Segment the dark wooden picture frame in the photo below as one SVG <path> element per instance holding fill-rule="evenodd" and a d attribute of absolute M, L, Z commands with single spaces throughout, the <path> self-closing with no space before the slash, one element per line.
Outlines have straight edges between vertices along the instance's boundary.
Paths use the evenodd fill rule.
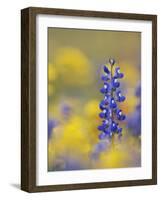
<path fill-rule="evenodd" d="M 22 10 L 21 13 L 21 189 L 28 192 L 41 192 L 50 191 L 65 190 L 86 189 L 95 188 L 118 187 L 126 186 L 147 185 L 152 185 L 157 184 L 157 16 L 153 15 L 121 13 L 103 12 L 92 11 L 72 10 L 57 9 L 47 8 L 37 8 L 31 7 Z M 72 16 L 77 16 L 107 18 L 120 19 L 143 20 L 152 21 L 152 97 L 152 163 L 152 179 L 141 180 L 119 181 L 93 183 L 69 184 L 59 185 L 37 186 L 36 183 L 36 16 L 39 14 L 55 15 Z"/>

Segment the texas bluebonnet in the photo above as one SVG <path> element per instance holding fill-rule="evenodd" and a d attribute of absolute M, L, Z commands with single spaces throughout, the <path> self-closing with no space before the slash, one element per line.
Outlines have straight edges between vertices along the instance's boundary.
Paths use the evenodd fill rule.
<path fill-rule="evenodd" d="M 101 79 L 103 82 L 103 86 L 100 90 L 100 91 L 104 96 L 99 105 L 101 111 L 99 115 L 99 116 L 102 120 L 102 124 L 98 126 L 98 130 L 102 133 L 99 134 L 99 139 L 101 140 L 107 138 L 112 138 L 113 134 L 118 134 L 119 138 L 122 134 L 122 129 L 119 124 L 119 122 L 125 120 L 126 116 L 123 113 L 121 109 L 119 109 L 119 103 L 123 102 L 126 98 L 125 97 L 122 93 L 120 87 L 120 82 L 119 82 L 124 76 L 124 74 L 120 72 L 120 67 L 115 67 L 115 60 L 111 58 L 109 60 L 109 69 L 107 65 L 104 65 L 103 70 L 103 76 L 102 74 Z"/>
<path fill-rule="evenodd" d="M 131 131 L 129 132 L 135 136 L 140 136 L 141 134 L 141 86 L 139 83 L 135 91 L 135 95 L 138 99 L 139 102 L 138 103 L 135 108 L 134 112 L 130 115 L 128 116 L 127 121 L 127 126 Z"/>

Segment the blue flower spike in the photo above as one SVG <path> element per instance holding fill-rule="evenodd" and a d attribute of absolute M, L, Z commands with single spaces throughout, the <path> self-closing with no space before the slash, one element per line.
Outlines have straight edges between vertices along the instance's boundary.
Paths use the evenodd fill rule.
<path fill-rule="evenodd" d="M 110 139 L 115 134 L 117 134 L 119 138 L 122 136 L 123 129 L 119 126 L 120 122 L 126 119 L 126 117 L 123 113 L 121 109 L 119 109 L 119 103 L 126 101 L 126 97 L 122 95 L 122 93 L 120 89 L 120 83 L 117 79 L 122 79 L 124 76 L 124 74 L 120 72 L 120 67 L 115 67 L 115 60 L 112 58 L 110 58 L 108 63 L 110 67 L 107 67 L 105 64 L 103 67 L 103 73 L 101 78 L 103 82 L 103 86 L 100 90 L 100 91 L 103 95 L 103 101 L 102 99 L 99 105 L 101 112 L 99 116 L 102 120 L 102 124 L 97 127 L 100 132 L 99 136 L 98 136 L 100 140 Z"/>

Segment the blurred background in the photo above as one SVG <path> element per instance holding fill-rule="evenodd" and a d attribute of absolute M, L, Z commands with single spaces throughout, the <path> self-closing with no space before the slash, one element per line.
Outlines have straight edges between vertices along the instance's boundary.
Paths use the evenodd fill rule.
<path fill-rule="evenodd" d="M 130 167 L 139 167 L 141 164 L 141 76 L 141 34 L 138 32 L 129 32 L 94 30 L 87 30 L 56 28 L 48 28 L 48 171 L 69 170 L 96 169 Z M 126 97 L 126 101 L 119 105 L 127 117 L 124 123 L 122 123 L 123 131 L 122 139 L 114 138 L 114 144 L 111 148 L 110 141 L 106 140 L 100 141 L 98 137 L 99 133 L 97 128 L 101 123 L 99 116 L 99 104 L 103 97 L 99 91 L 103 84 L 100 78 L 103 64 L 108 64 L 108 59 L 112 57 L 116 60 L 116 66 L 119 66 L 125 77 L 121 81 L 122 92 Z"/>

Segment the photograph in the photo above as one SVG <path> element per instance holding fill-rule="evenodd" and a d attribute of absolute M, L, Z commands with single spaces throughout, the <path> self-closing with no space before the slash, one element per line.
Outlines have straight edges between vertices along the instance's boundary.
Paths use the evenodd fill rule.
<path fill-rule="evenodd" d="M 64 171 L 77 170 L 100 169 L 122 168 L 141 167 L 141 107 L 141 33 L 132 31 L 99 30 L 66 28 L 48 27 L 48 134 L 48 171 Z"/>

